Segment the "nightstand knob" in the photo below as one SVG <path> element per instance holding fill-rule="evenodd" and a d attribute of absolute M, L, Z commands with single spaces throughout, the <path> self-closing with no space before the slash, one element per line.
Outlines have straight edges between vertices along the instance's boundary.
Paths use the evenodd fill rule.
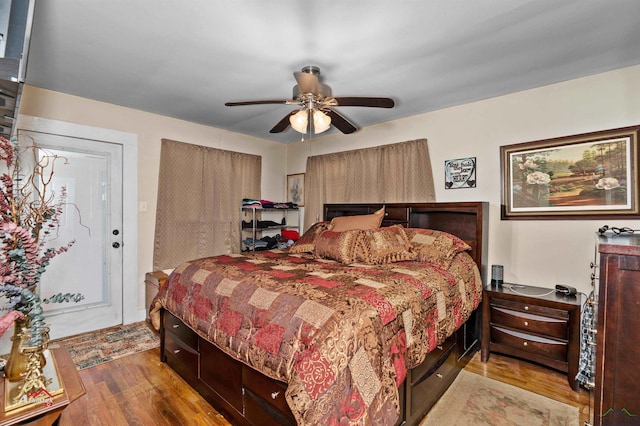
<path fill-rule="evenodd" d="M 528 308 L 530 307 L 526 306 L 523 308 L 528 311 L 530 309 Z"/>
<path fill-rule="evenodd" d="M 526 326 L 530 325 L 529 324 L 528 321 L 525 321 L 524 324 Z"/>
<path fill-rule="evenodd" d="M 178 324 L 174 324 L 173 327 L 175 329 L 179 328 L 181 326 Z"/>
<path fill-rule="evenodd" d="M 175 351 L 174 349 L 174 354 L 178 354 L 180 351 L 180 349 L 176 349 Z"/>
<path fill-rule="evenodd" d="M 528 346 L 528 342 L 525 341 L 523 344 L 524 346 Z"/>

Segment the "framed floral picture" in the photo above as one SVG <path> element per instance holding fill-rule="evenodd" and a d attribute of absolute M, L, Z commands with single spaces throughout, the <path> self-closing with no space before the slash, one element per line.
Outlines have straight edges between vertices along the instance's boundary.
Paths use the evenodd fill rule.
<path fill-rule="evenodd" d="M 633 219 L 640 217 L 638 206 L 638 145 L 640 126 L 634 126 L 504 146 L 500 146 L 502 186 L 502 219 L 591 219 L 615 217 Z"/>
<path fill-rule="evenodd" d="M 304 196 L 305 176 L 304 172 L 299 174 L 295 174 L 287 175 L 287 201 L 292 202 L 296 204 L 301 207 L 304 206 Z"/>

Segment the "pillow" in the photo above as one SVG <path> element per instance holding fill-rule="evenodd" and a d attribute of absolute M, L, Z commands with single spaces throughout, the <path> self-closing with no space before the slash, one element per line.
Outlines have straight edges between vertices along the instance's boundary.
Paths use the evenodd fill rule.
<path fill-rule="evenodd" d="M 460 252 L 471 250 L 470 246 L 458 237 L 443 231 L 418 228 L 408 228 L 406 232 L 411 245 L 411 249 L 417 256 L 418 261 L 433 263 L 448 268 L 455 255 Z"/>
<path fill-rule="evenodd" d="M 403 227 L 399 225 L 392 225 L 394 226 L 380 228 L 375 230 L 362 230 L 362 241 L 363 249 L 359 251 L 367 257 L 362 260 L 368 263 L 375 264 L 382 264 L 416 259 L 417 255 L 411 251 L 411 245 L 408 237 Z"/>
<path fill-rule="evenodd" d="M 375 229 L 379 228 L 384 216 L 385 206 L 372 214 L 366 215 L 344 216 L 336 217 L 332 219 L 328 229 L 335 232 L 340 232 L 355 229 Z"/>
<path fill-rule="evenodd" d="M 320 234 L 326 230 L 329 224 L 328 220 L 322 222 L 318 222 L 312 225 L 295 243 L 289 250 L 290 253 L 294 253 L 313 252 L 315 248 L 316 241 Z"/>
<path fill-rule="evenodd" d="M 328 230 L 321 233 L 316 241 L 315 248 L 315 256 L 322 258 L 335 260 L 344 264 L 350 264 L 357 260 L 357 254 L 360 244 L 361 230 L 350 230 L 338 232 Z"/>

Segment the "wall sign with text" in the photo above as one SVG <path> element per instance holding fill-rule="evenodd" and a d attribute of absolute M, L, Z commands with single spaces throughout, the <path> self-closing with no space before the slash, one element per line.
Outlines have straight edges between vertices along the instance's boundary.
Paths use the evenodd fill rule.
<path fill-rule="evenodd" d="M 468 158 L 454 159 L 445 161 L 445 189 L 472 188 L 476 188 L 476 157 L 470 157 Z"/>

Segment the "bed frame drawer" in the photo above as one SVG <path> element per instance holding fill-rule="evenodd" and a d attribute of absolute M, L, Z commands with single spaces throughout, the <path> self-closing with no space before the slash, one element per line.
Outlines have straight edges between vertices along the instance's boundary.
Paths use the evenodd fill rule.
<path fill-rule="evenodd" d="M 437 346 L 434 350 L 428 353 L 424 361 L 418 366 L 411 371 L 411 384 L 414 384 L 424 379 L 425 374 L 430 374 L 434 366 L 453 348 L 456 342 L 456 338 L 455 334 L 445 340 L 442 344 Z"/>
<path fill-rule="evenodd" d="M 243 397 L 246 417 L 252 422 L 257 425 L 270 425 L 275 424 L 296 425 L 295 419 L 289 408 L 285 398 L 286 384 L 271 380 L 247 366 L 243 366 L 242 376 L 243 382 Z"/>
<path fill-rule="evenodd" d="M 409 413 L 409 417 L 413 419 L 422 418 L 433 406 L 451 384 L 461 369 L 457 364 L 456 357 L 456 352 L 452 347 L 448 354 L 444 359 L 440 359 L 440 364 L 436 364 L 434 372 L 421 381 L 412 385 Z"/>
<path fill-rule="evenodd" d="M 491 322 L 511 328 L 520 330 L 527 332 L 535 333 L 566 340 L 568 339 L 568 319 L 560 319 L 523 312 L 516 311 L 496 306 L 491 306 Z"/>
<path fill-rule="evenodd" d="M 164 352 L 167 358 L 178 363 L 191 374 L 197 377 L 199 364 L 199 356 L 198 352 L 184 342 L 178 337 L 171 333 L 165 333 Z"/>
<path fill-rule="evenodd" d="M 169 334 L 172 334 L 177 337 L 186 345 L 193 349 L 193 351 L 198 352 L 198 335 L 175 316 L 165 310 L 163 319 L 164 323 L 164 327 Z"/>

